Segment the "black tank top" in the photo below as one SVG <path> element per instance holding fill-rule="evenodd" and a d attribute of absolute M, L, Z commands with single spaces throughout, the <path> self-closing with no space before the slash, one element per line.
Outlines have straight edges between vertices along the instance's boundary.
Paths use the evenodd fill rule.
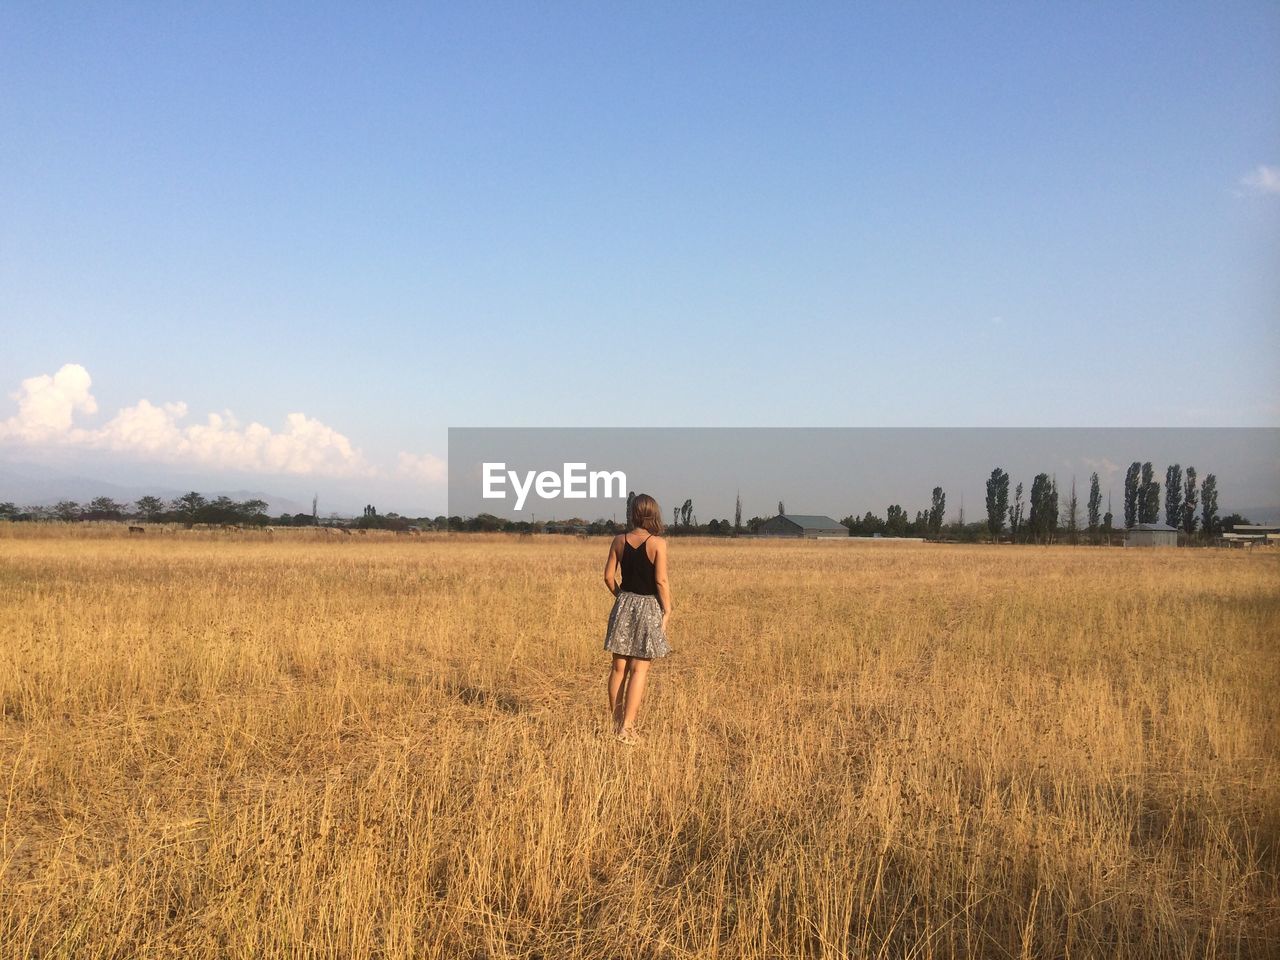
<path fill-rule="evenodd" d="M 649 559 L 645 547 L 649 538 L 634 547 L 624 539 L 624 550 L 619 564 L 622 576 L 620 589 L 636 594 L 657 596 L 654 563 Z"/>

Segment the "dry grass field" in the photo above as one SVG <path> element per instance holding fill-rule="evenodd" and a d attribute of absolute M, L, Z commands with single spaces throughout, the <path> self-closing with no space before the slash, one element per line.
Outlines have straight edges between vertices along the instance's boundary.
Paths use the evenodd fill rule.
<path fill-rule="evenodd" d="M 606 737 L 604 626 L 611 600 L 600 579 L 607 541 L 540 537 L 318 537 L 311 531 L 128 536 L 112 528 L 0 527 L 0 956 L 90 958 L 408 958 L 1263 957 L 1280 955 L 1280 554 L 1201 550 L 1153 551 L 871 543 L 672 541 L 673 656 L 654 665 L 636 748 Z"/>

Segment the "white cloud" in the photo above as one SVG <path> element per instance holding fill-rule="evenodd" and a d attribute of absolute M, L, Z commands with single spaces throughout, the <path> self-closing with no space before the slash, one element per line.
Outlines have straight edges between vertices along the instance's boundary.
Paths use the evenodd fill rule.
<path fill-rule="evenodd" d="M 0 422 L 0 441 L 12 439 L 22 443 L 35 444 L 57 440 L 73 432 L 73 416 L 77 412 L 92 414 L 97 412 L 97 404 L 89 391 L 91 380 L 86 369 L 78 364 L 65 364 L 56 374 L 36 376 L 23 380 L 19 391 L 9 394 L 18 404 L 18 414 Z"/>
<path fill-rule="evenodd" d="M 226 416 L 208 414 L 207 423 L 186 428 L 185 433 L 188 448 L 198 461 L 213 463 L 244 464 L 243 469 L 277 473 L 346 475 L 371 473 L 370 469 L 348 438 L 330 427 L 301 413 L 289 413 L 286 418 L 286 430 L 277 433 L 256 422 L 242 428 L 228 410 Z"/>
<path fill-rule="evenodd" d="M 1086 457 L 1081 460 L 1091 471 L 1099 473 L 1101 481 L 1108 481 L 1119 472 L 1120 468 L 1118 464 L 1112 462 L 1109 458 L 1093 459 Z"/>
<path fill-rule="evenodd" d="M 1259 165 L 1256 169 L 1240 179 L 1240 184 L 1252 192 L 1260 194 L 1280 194 L 1280 167 L 1265 165 Z"/>
<path fill-rule="evenodd" d="M 429 453 L 418 455 L 406 452 L 400 452 L 397 470 L 397 475 L 417 481 L 433 484 L 442 484 L 447 482 L 447 465 L 445 461 Z"/>
<path fill-rule="evenodd" d="M 289 413 L 284 431 L 277 432 L 254 421 L 242 427 L 230 411 L 209 414 L 204 424 L 181 425 L 188 408 L 182 401 L 156 405 L 145 399 L 122 409 L 98 429 L 74 426 L 75 413 L 94 414 L 99 409 L 90 392 L 91 377 L 80 364 L 65 364 L 56 374 L 28 378 L 12 396 L 18 403 L 18 413 L 0 423 L 0 442 L 31 446 L 67 446 L 114 451 L 161 461 L 194 463 L 217 468 L 254 472 L 338 476 L 373 476 L 379 473 L 342 433 L 301 413 Z"/>
<path fill-rule="evenodd" d="M 85 436 L 76 440 L 89 446 L 146 454 L 159 454 L 179 448 L 184 441 L 183 433 L 177 422 L 187 415 L 186 403 L 178 402 L 156 406 L 143 398 L 137 404 L 122 409 L 99 430 L 79 432 Z"/>

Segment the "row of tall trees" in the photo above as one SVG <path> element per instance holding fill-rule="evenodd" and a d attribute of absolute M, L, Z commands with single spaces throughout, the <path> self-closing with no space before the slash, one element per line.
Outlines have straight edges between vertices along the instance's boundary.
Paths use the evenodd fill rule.
<path fill-rule="evenodd" d="M 1109 541 L 1114 523 L 1109 496 L 1104 514 L 1098 473 L 1091 473 L 1083 525 L 1074 476 L 1068 493 L 1060 499 L 1056 477 L 1042 472 L 1033 479 L 1025 519 L 1022 482 L 1017 484 L 1011 504 L 1009 495 L 1010 477 L 1002 468 L 996 467 L 986 482 L 987 531 L 992 541 L 1002 539 L 1007 522 L 1010 538 L 1015 542 L 1049 543 L 1062 538 L 1074 544 L 1083 538 L 1092 543 Z M 1227 521 L 1245 522 L 1242 517 L 1218 518 L 1217 476 L 1208 474 L 1198 489 L 1196 468 L 1172 464 L 1165 473 L 1164 522 L 1192 538 L 1198 532 L 1210 537 L 1220 533 Z M 1134 461 L 1126 472 L 1124 491 L 1124 525 L 1127 530 L 1139 524 L 1160 523 L 1161 485 L 1156 479 L 1152 463 Z"/>
<path fill-rule="evenodd" d="M 1164 523 L 1191 536 L 1199 529 L 1210 536 L 1219 533 L 1217 477 L 1213 474 L 1207 475 L 1198 489 L 1196 467 L 1188 466 L 1185 471 L 1177 462 L 1166 467 L 1164 489 Z M 1128 468 L 1125 479 L 1124 496 L 1126 526 L 1130 527 L 1137 523 L 1153 524 L 1160 522 L 1161 486 L 1155 479 L 1151 462 L 1140 463 L 1135 461 Z"/>
<path fill-rule="evenodd" d="M 1045 473 L 1036 474 L 1024 504 L 1024 486 L 1020 481 L 1014 489 L 1012 503 L 1009 499 L 1010 476 L 1001 468 L 995 468 L 987 482 L 987 530 L 991 540 L 1001 540 L 1007 522 L 1011 539 L 1015 542 L 1049 543 L 1062 535 L 1077 543 L 1080 531 L 1080 505 L 1074 478 L 1065 498 L 1060 497 L 1055 478 Z M 1111 513 L 1099 519 L 1100 495 L 1091 487 L 1089 502 L 1089 535 L 1096 541 L 1100 532 L 1110 533 Z"/>

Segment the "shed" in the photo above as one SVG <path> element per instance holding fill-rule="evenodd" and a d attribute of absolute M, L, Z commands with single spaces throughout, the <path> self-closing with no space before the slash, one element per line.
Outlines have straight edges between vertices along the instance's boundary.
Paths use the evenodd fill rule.
<path fill-rule="evenodd" d="M 1257 524 L 1235 524 L 1231 531 L 1222 533 L 1218 540 L 1218 544 L 1233 547 L 1245 547 L 1274 545 L 1280 541 L 1280 526 Z"/>
<path fill-rule="evenodd" d="M 794 515 L 780 514 L 761 525 L 758 531 L 759 535 L 767 537 L 824 538 L 849 538 L 849 529 L 830 517 L 819 515 Z"/>
<path fill-rule="evenodd" d="M 1176 547 L 1178 542 L 1178 529 L 1164 524 L 1154 524 L 1140 523 L 1126 531 L 1125 542 L 1125 547 L 1158 547 L 1167 546 Z"/>

